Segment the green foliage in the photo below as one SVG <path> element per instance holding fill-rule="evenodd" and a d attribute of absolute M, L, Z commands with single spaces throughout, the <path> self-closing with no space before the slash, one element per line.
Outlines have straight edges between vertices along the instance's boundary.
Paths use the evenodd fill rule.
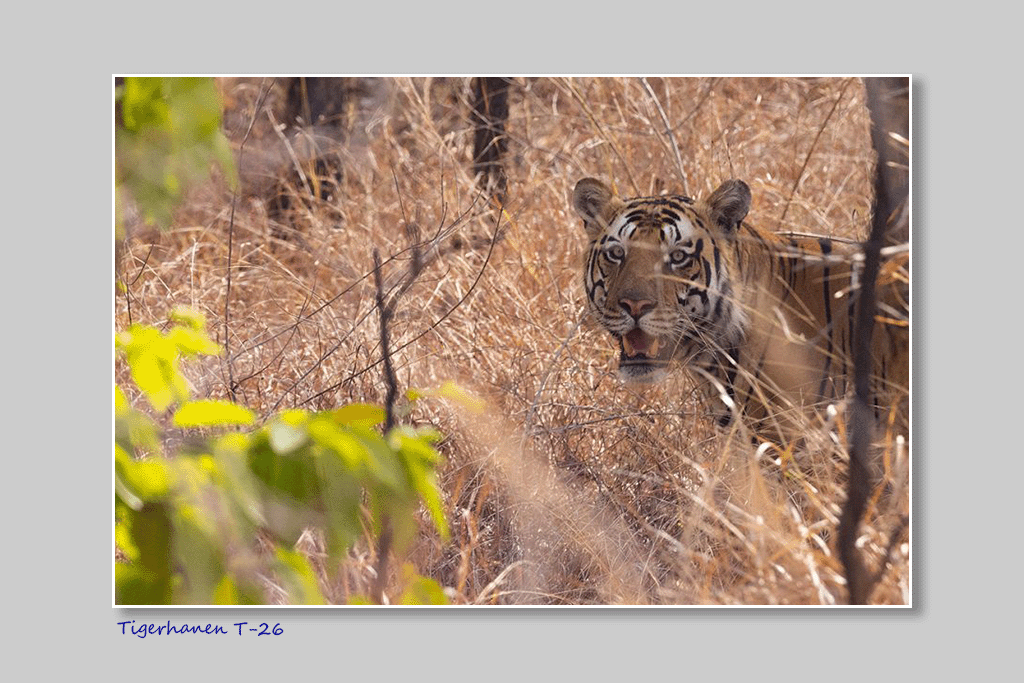
<path fill-rule="evenodd" d="M 483 412 L 485 405 L 481 399 L 472 395 L 451 381 L 446 381 L 439 388 L 428 390 L 409 389 L 405 395 L 411 402 L 423 397 L 441 397 L 449 400 L 469 411 L 478 414 Z"/>
<path fill-rule="evenodd" d="M 408 605 L 448 605 L 448 600 L 439 584 L 432 580 L 417 574 L 414 567 L 408 563 L 403 566 L 403 573 L 405 589 L 399 599 L 399 604 Z"/>
<path fill-rule="evenodd" d="M 206 336 L 203 316 L 187 309 L 176 309 L 166 332 L 138 324 L 116 336 L 116 348 L 128 364 L 133 378 L 158 418 L 171 410 L 170 423 L 179 428 L 199 428 L 173 456 L 161 453 L 165 435 L 154 419 L 133 407 L 119 387 L 115 387 L 115 542 L 128 561 L 115 564 L 116 603 L 121 604 L 248 604 L 262 602 L 261 576 L 273 576 L 293 604 L 323 603 L 312 566 L 293 546 L 307 526 L 324 529 L 330 566 L 336 566 L 366 527 L 379 534 L 387 518 L 397 551 L 403 549 L 416 531 L 416 511 L 424 505 L 441 537 L 449 536 L 435 477 L 440 458 L 433 446 L 439 436 L 434 430 L 401 426 L 382 436 L 378 430 L 386 416 L 379 406 L 356 404 L 318 413 L 287 409 L 251 432 L 225 431 L 229 427 L 254 425 L 255 417 L 250 410 L 222 400 L 191 400 L 189 386 L 179 367 L 179 359 L 219 353 L 219 348 Z M 436 583 L 406 568 L 400 602 L 445 602 L 444 594 Z M 256 551 L 255 540 L 259 533 L 272 547 L 271 553 Z"/>
<path fill-rule="evenodd" d="M 170 225 L 172 213 L 180 198 L 184 187 L 206 176 L 214 163 L 218 164 L 233 185 L 237 182 L 231 147 L 221 131 L 222 104 L 215 82 L 209 78 L 128 77 L 115 90 L 115 104 L 119 113 L 115 125 L 115 148 L 118 238 L 124 237 L 120 219 L 123 194 L 126 190 L 139 206 L 145 220 L 164 229 Z"/>
<path fill-rule="evenodd" d="M 115 348 L 126 356 L 134 380 L 144 394 L 155 411 L 164 412 L 173 402 L 186 403 L 189 394 L 187 384 L 177 367 L 179 356 L 214 355 L 219 353 L 220 348 L 205 335 L 205 320 L 200 313 L 179 307 L 172 312 L 171 321 L 175 323 L 168 333 L 164 334 L 152 327 L 137 324 L 115 336 Z"/>
<path fill-rule="evenodd" d="M 254 422 L 255 417 L 252 411 L 227 401 L 211 400 L 198 400 L 189 402 L 179 408 L 174 415 L 173 422 L 176 427 L 196 427 L 242 425 L 250 425 Z"/>

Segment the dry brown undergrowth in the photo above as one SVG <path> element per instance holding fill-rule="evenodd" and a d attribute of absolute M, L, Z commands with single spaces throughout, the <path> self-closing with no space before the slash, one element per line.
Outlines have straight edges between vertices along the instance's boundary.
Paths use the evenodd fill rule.
<path fill-rule="evenodd" d="M 293 405 L 314 409 L 384 399 L 371 273 L 373 247 L 392 257 L 384 272 L 395 279 L 406 265 L 412 241 L 426 241 L 430 262 L 399 308 L 392 332 L 398 378 L 403 387 L 431 387 L 449 378 L 487 399 L 488 412 L 474 417 L 440 401 L 419 405 L 412 418 L 436 424 L 447 436 L 441 485 L 454 539 L 443 545 L 427 525 L 407 559 L 447 588 L 457 604 L 842 604 L 846 595 L 833 541 L 844 488 L 844 449 L 818 444 L 775 466 L 779 453 L 770 447 L 757 462 L 742 434 L 717 434 L 702 417 L 681 372 L 662 385 L 640 390 L 618 383 L 612 344 L 584 315 L 579 265 L 585 240 L 569 204 L 572 186 L 584 175 L 604 176 L 624 195 L 681 192 L 701 197 L 729 177 L 744 179 L 754 192 L 750 221 L 774 229 L 862 238 L 870 217 L 872 159 L 863 85 L 856 79 L 515 79 L 510 101 L 507 212 L 500 219 L 469 176 L 472 136 L 470 79 L 399 79 L 358 81 L 341 123 L 343 142 L 321 146 L 343 169 L 326 199 L 313 199 L 303 190 L 320 182 L 302 157 L 307 146 L 274 131 L 284 112 L 282 79 L 223 79 L 227 133 L 237 147 L 255 121 L 240 158 L 243 183 L 229 234 L 232 194 L 219 184 L 194 191 L 167 235 L 136 227 L 124 257 L 128 296 L 116 297 L 115 324 L 162 321 L 173 304 L 190 304 L 204 311 L 228 356 L 188 367 L 198 394 L 226 398 L 232 380 L 237 399 L 264 415 Z M 862 546 L 869 564 L 879 567 L 899 518 L 909 512 L 908 459 L 891 444 L 883 458 L 884 479 L 862 526 Z M 324 590 L 336 602 L 369 589 L 374 545 L 362 543 L 344 567 L 324 569 Z M 909 550 L 901 543 L 871 598 L 877 604 L 907 604 L 910 596 Z M 315 557 L 320 546 L 314 530 L 299 545 Z M 268 599 L 285 603 L 288 597 L 268 591 Z M 230 300 L 226 297 L 230 233 Z"/>

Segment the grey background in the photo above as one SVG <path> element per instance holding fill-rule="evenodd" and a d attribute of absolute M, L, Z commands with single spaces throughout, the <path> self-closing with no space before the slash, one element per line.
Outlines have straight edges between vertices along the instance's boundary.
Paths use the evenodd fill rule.
<path fill-rule="evenodd" d="M 334 680 L 581 678 L 639 680 L 647 676 L 855 680 L 995 674 L 1013 661 L 1019 606 L 1016 517 L 1021 479 L 1017 379 L 1018 286 L 1004 280 L 1019 273 L 1020 94 L 1009 65 L 1020 61 L 1015 19 L 980 2 L 965 8 L 912 12 L 888 3 L 767 3 L 750 10 L 738 5 L 568 5 L 528 2 L 490 6 L 466 2 L 417 6 L 272 5 L 218 8 L 209 3 L 32 10 L 10 17 L 6 109 L 9 220 L 6 258 L 8 438 L 5 509 L 8 649 L 16 670 L 75 675 L 94 671 L 149 680 L 326 676 Z M 914 610 L 729 609 L 263 610 L 125 610 L 111 609 L 111 343 L 111 74 L 326 74 L 912 74 L 914 166 Z M 282 623 L 284 637 L 184 636 L 139 639 L 121 635 L 116 621 Z"/>

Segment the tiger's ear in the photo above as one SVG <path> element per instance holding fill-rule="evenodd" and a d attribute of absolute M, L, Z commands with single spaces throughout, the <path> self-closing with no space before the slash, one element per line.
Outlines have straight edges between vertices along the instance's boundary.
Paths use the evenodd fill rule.
<path fill-rule="evenodd" d="M 740 180 L 732 179 L 724 182 L 705 202 L 712 220 L 720 228 L 730 235 L 736 230 L 749 211 L 751 200 L 751 192 L 747 184 Z"/>
<path fill-rule="evenodd" d="M 616 211 L 622 204 L 621 200 L 617 198 L 609 187 L 599 180 L 592 178 L 584 178 L 576 184 L 573 195 L 573 207 L 585 223 L 585 229 L 592 239 L 605 229 Z"/>

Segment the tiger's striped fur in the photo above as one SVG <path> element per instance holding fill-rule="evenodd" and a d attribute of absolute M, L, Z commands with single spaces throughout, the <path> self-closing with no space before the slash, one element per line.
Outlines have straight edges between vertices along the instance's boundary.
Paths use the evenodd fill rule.
<path fill-rule="evenodd" d="M 784 236 L 744 223 L 752 196 L 746 183 L 729 179 L 703 202 L 679 195 L 620 199 L 602 182 L 588 177 L 576 184 L 573 206 L 583 220 L 589 242 L 584 271 L 584 283 L 591 312 L 620 344 L 619 374 L 627 381 L 653 382 L 663 378 L 671 362 L 678 362 L 703 378 L 704 393 L 723 427 L 741 412 L 759 429 L 793 421 L 782 416 L 843 398 L 852 384 L 852 335 L 860 261 L 858 248 L 826 238 Z M 886 262 L 877 284 L 879 305 L 873 337 L 873 384 L 878 414 L 896 405 L 905 422 L 909 369 L 909 287 L 906 252 Z"/>

